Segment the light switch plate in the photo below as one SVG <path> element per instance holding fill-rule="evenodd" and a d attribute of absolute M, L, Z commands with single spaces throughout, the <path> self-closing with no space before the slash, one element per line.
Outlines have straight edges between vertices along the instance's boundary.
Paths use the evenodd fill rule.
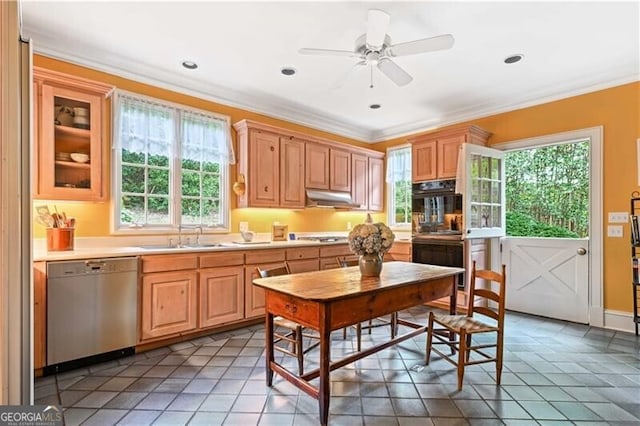
<path fill-rule="evenodd" d="M 623 227 L 620 225 L 608 225 L 607 232 L 608 237 L 623 237 Z"/>
<path fill-rule="evenodd" d="M 629 219 L 628 214 L 627 212 L 609 212 L 608 215 L 608 222 L 611 223 L 628 223 Z"/>

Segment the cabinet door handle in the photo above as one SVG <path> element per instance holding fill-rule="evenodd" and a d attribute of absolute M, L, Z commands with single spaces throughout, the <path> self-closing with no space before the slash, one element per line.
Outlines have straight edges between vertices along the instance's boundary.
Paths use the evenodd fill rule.
<path fill-rule="evenodd" d="M 270 146 L 270 151 L 273 152 L 275 151 L 275 147 L 274 146 Z"/>
<path fill-rule="evenodd" d="M 577 254 L 583 256 L 581 255 L 585 255 L 587 251 L 585 250 L 587 249 L 580 247 L 582 248 L 577 249 Z"/>
<path fill-rule="evenodd" d="M 268 192 L 268 186 L 265 186 L 264 188 L 264 192 Z"/>

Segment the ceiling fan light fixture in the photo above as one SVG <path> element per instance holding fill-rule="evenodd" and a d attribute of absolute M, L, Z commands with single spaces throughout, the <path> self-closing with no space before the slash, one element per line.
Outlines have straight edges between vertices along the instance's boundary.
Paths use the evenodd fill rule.
<path fill-rule="evenodd" d="M 511 64 L 516 63 L 520 61 L 524 58 L 524 55 L 522 54 L 513 54 L 504 59 L 504 63 L 507 64 Z"/>
<path fill-rule="evenodd" d="M 296 74 L 296 69 L 292 67 L 284 67 L 281 69 L 281 73 L 286 76 L 292 76 Z"/>
<path fill-rule="evenodd" d="M 194 70 L 198 68 L 198 64 L 192 61 L 183 61 L 182 64 L 183 67 L 190 70 Z"/>

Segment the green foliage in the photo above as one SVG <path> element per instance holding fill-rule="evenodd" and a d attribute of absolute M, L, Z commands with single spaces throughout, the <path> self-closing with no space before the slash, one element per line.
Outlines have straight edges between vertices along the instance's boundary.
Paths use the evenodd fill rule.
<path fill-rule="evenodd" d="M 561 227 L 550 225 L 537 221 L 532 217 L 522 213 L 512 212 L 506 212 L 506 225 L 507 235 L 512 236 L 539 237 L 573 238 L 579 238 L 578 234 Z"/>
<path fill-rule="evenodd" d="M 525 150 L 507 153 L 505 160 L 507 235 L 529 236 L 588 237 L 589 205 L 589 146 L 587 141 L 573 143 Z M 528 217 L 540 225 L 526 225 L 523 216 Z M 522 234 L 522 229 L 530 229 L 533 234 Z M 510 220 L 517 220 L 517 224 L 511 224 Z"/>
<path fill-rule="evenodd" d="M 411 181 L 396 181 L 394 190 L 395 210 L 395 224 L 407 224 L 411 223 L 412 206 L 411 191 L 412 190 Z"/>

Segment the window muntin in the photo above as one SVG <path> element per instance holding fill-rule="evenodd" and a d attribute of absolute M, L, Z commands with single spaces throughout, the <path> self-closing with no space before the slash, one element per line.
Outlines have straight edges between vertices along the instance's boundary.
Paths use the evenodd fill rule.
<path fill-rule="evenodd" d="M 387 149 L 387 201 L 388 209 L 387 213 L 389 226 L 397 228 L 411 228 L 412 217 L 411 216 L 412 210 L 411 187 L 412 183 L 411 178 L 411 145 L 397 147 Z"/>
<path fill-rule="evenodd" d="M 114 196 L 116 212 L 114 223 L 116 231 L 131 229 L 171 229 L 181 225 L 201 225 L 225 231 L 229 228 L 228 164 L 235 161 L 231 148 L 229 119 L 206 112 L 191 110 L 181 106 L 135 95 L 119 93 L 115 102 L 116 119 L 114 129 Z"/>

